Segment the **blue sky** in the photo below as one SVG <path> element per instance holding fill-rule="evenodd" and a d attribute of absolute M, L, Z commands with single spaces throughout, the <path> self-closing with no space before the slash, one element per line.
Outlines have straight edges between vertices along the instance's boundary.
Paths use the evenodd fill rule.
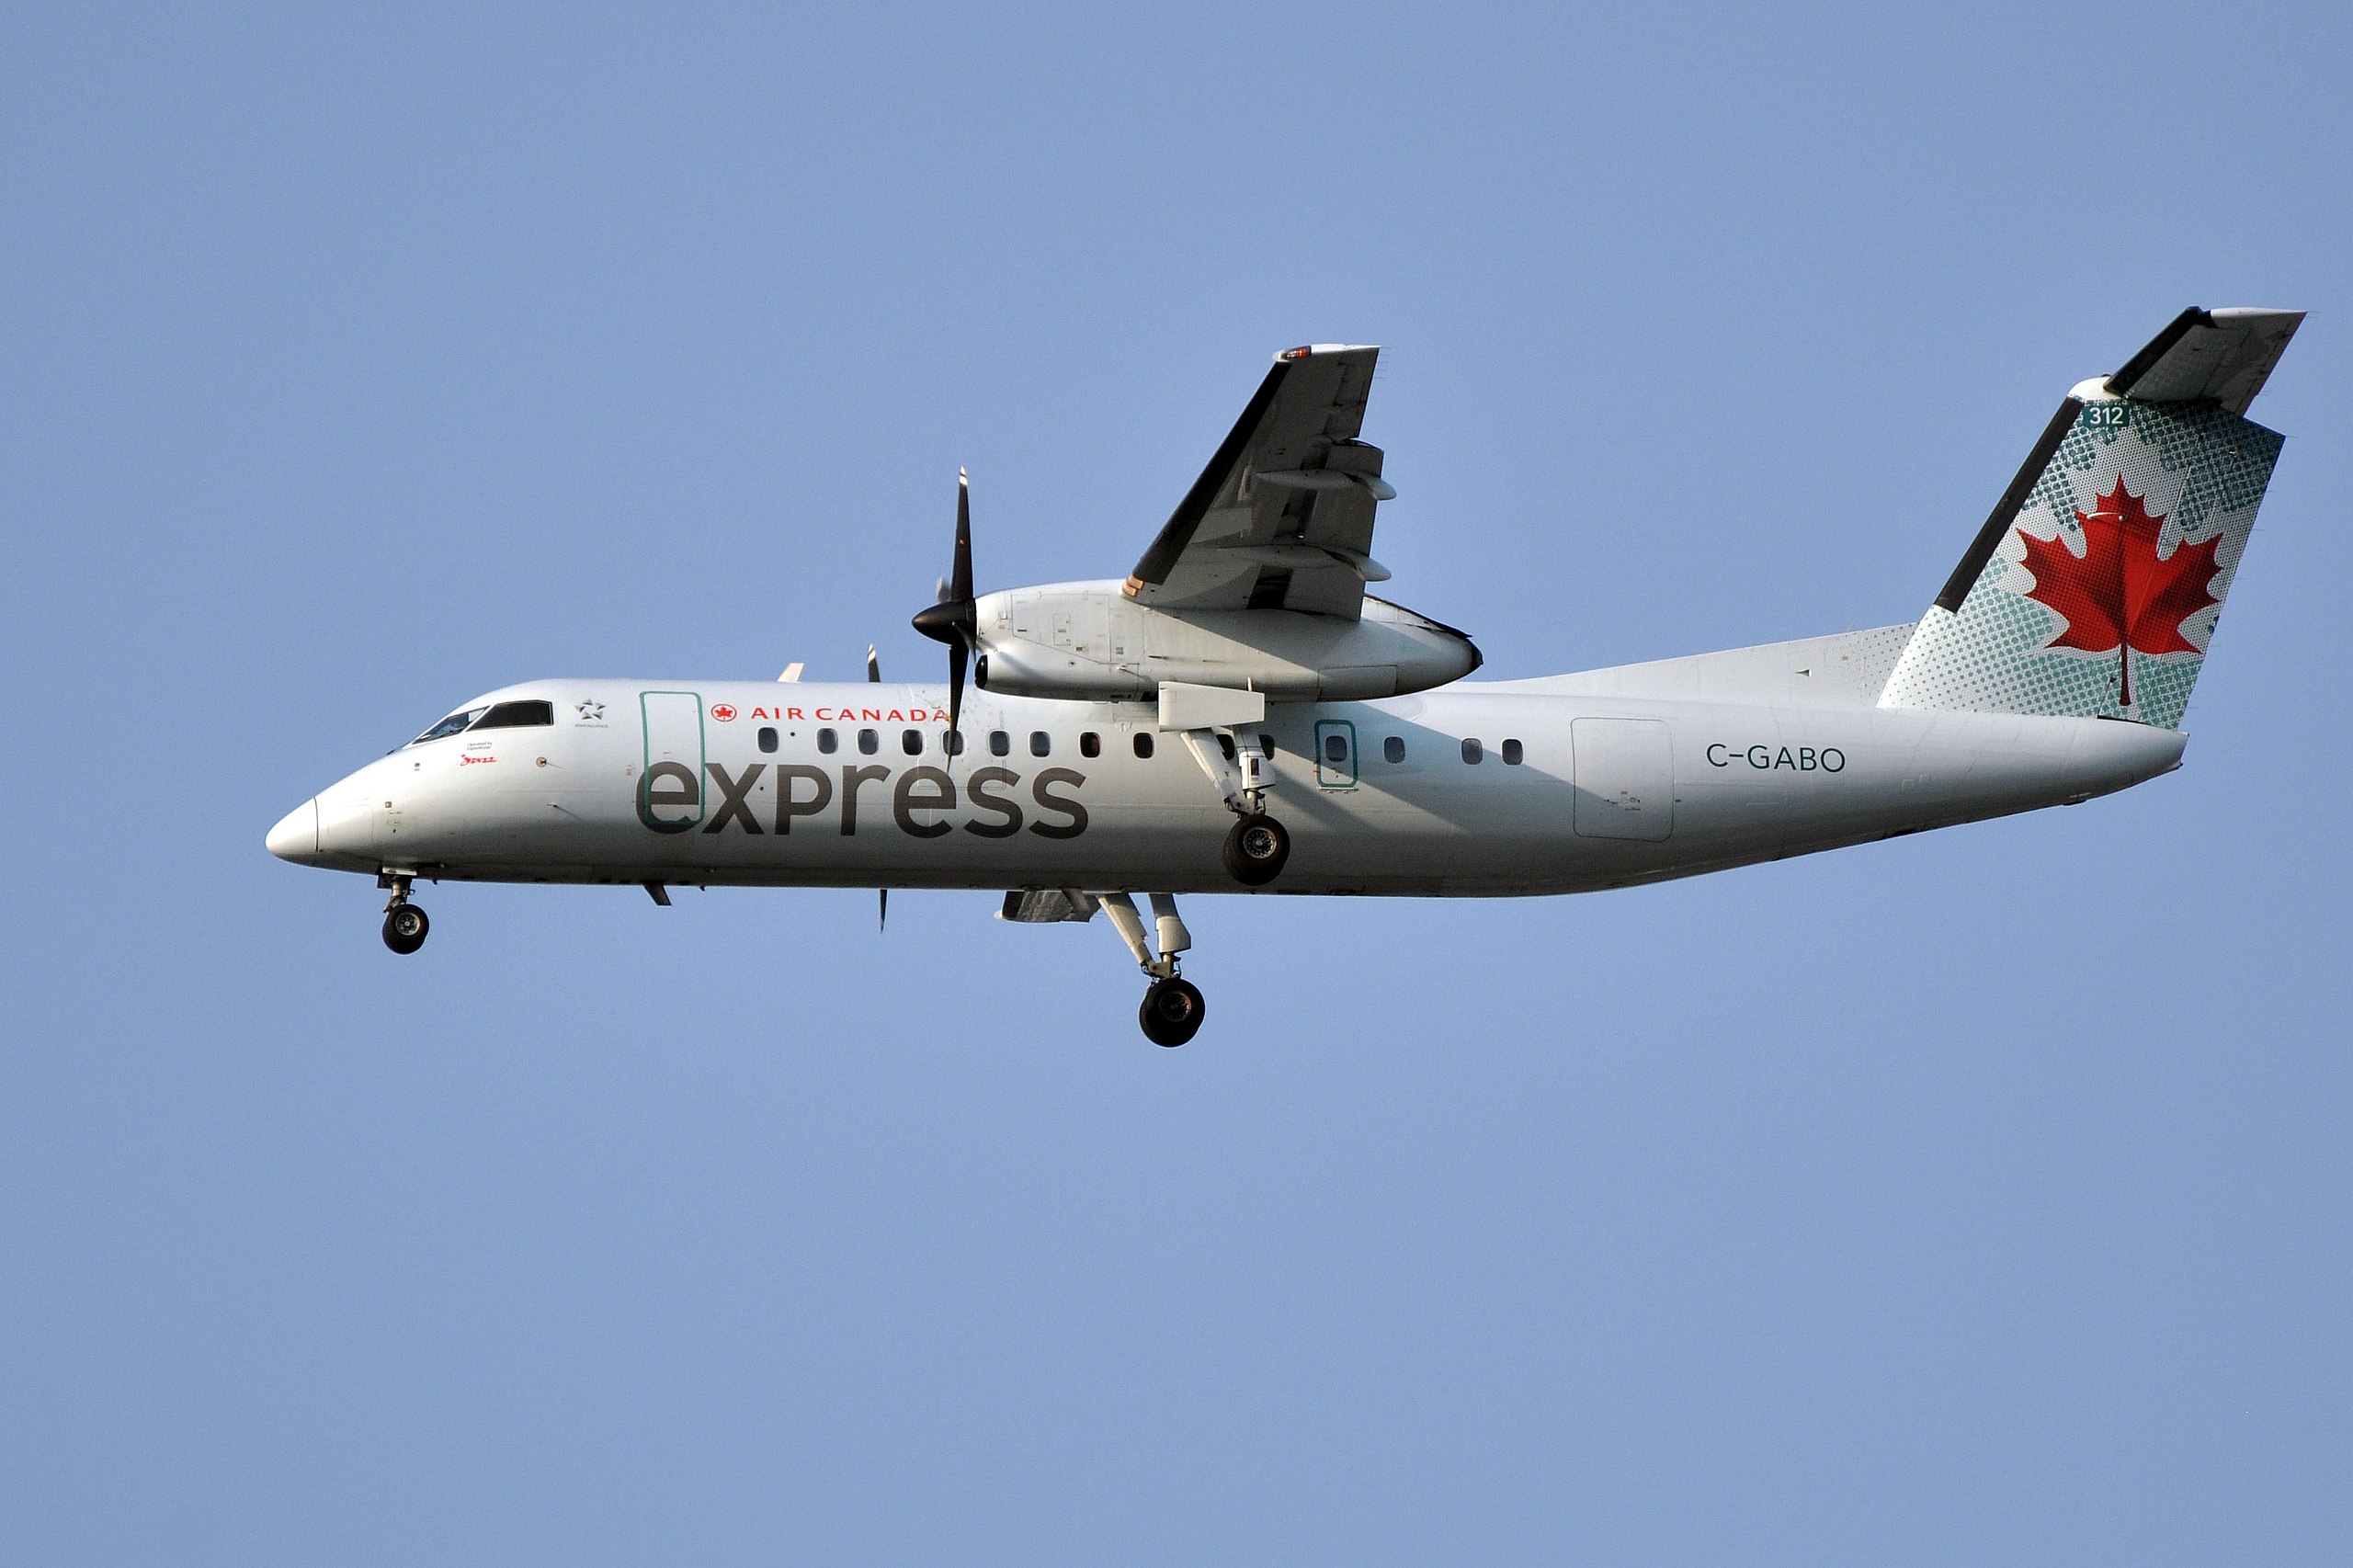
<path fill-rule="evenodd" d="M 0 913 L 0 1556 L 27 1562 L 2213 1562 L 2347 1556 L 2353 1077 L 2344 1047 L 2347 533 L 2347 23 L 2335 7 L 2003 8 L 925 10 L 13 9 L 0 27 L 0 482 L 6 710 L 17 750 Z M 868 893 L 439 888 L 417 959 L 383 951 L 372 888 L 265 856 L 277 815 L 477 690 L 542 674 L 852 677 L 870 640 L 892 676 L 942 663 L 905 625 L 945 566 L 956 469 L 972 469 L 983 586 L 1124 573 L 1281 347 L 1315 339 L 1385 345 L 1366 435 L 1390 450 L 1381 550 L 1401 600 L 1477 634 L 1495 676 L 1529 675 L 1912 619 L 1929 600 L 2067 386 L 2114 367 L 2187 303 L 2314 312 L 2255 414 L 2290 439 L 2194 704 L 2185 771 L 2103 802 L 1645 891 L 1543 903 L 1190 901 L 1210 1028 L 1176 1053 L 1140 1041 L 1134 971 L 1107 929 L 996 925 L 990 894 L 902 894 L 879 937 Z"/>

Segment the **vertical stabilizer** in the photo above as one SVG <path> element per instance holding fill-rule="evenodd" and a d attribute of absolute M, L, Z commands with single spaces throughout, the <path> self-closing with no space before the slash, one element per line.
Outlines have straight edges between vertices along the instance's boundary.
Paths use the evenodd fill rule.
<path fill-rule="evenodd" d="M 2243 416 L 2303 316 L 2291 311 L 2191 309 L 2112 376 L 2082 383 L 2065 400 L 1905 648 L 1880 699 L 1881 706 L 2119 718 L 2177 728 L 2283 439 Z"/>

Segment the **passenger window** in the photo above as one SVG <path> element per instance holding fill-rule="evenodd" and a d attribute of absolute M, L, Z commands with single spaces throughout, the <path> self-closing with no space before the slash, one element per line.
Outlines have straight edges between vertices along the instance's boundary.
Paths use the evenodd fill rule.
<path fill-rule="evenodd" d="M 904 754 L 911 756 L 921 755 L 923 750 L 923 733 L 918 730 L 910 728 L 903 731 L 902 744 Z"/>
<path fill-rule="evenodd" d="M 552 704 L 550 700 L 517 700 L 499 703 L 490 708 L 473 726 L 477 729 L 550 726 L 553 723 Z"/>
<path fill-rule="evenodd" d="M 1519 766 L 1523 761 L 1523 750 L 1521 742 L 1514 737 L 1504 741 L 1501 749 L 1502 759 L 1506 766 Z"/>
<path fill-rule="evenodd" d="M 1082 756 L 1094 757 L 1100 756 L 1101 747 L 1099 734 L 1094 732 L 1083 732 L 1080 737 L 1080 749 Z"/>
<path fill-rule="evenodd" d="M 1154 740 L 1152 733 L 1140 731 L 1133 735 L 1133 749 L 1135 756 L 1141 759 L 1150 759 L 1154 754 Z"/>
<path fill-rule="evenodd" d="M 1051 753 L 1051 741 L 1049 733 L 1042 731 L 1032 731 L 1029 737 L 1029 748 L 1031 755 L 1040 757 L 1048 756 Z"/>
<path fill-rule="evenodd" d="M 1478 764 L 1483 760 L 1483 751 L 1482 744 L 1477 738 L 1467 738 L 1462 741 L 1461 749 L 1462 759 L 1466 764 Z"/>
<path fill-rule="evenodd" d="M 1385 738 L 1383 744 L 1383 754 L 1386 761 L 1392 764 L 1401 764 L 1404 761 L 1406 753 L 1405 743 L 1402 737 L 1392 735 Z"/>
<path fill-rule="evenodd" d="M 961 730 L 946 733 L 943 738 L 946 754 L 950 756 L 961 756 L 965 749 L 965 741 Z"/>
<path fill-rule="evenodd" d="M 1346 738 L 1342 733 L 1334 733 L 1326 736 L 1324 744 L 1325 759 L 1333 765 L 1345 765 L 1348 757 L 1348 745 Z"/>
<path fill-rule="evenodd" d="M 761 727 L 757 733 L 759 750 L 764 753 L 775 753 L 779 748 L 779 739 L 778 731 L 772 727 Z"/>
<path fill-rule="evenodd" d="M 861 755 L 873 756 L 879 751 L 880 739 L 878 731 L 870 728 L 858 730 L 857 738 L 858 749 Z"/>
<path fill-rule="evenodd" d="M 1010 754 L 1010 738 L 1008 733 L 1000 730 L 991 732 L 989 738 L 989 749 L 992 755 L 1002 757 Z"/>
<path fill-rule="evenodd" d="M 829 755 L 835 753 L 838 748 L 838 735 L 835 730 L 828 727 L 819 729 L 817 733 L 817 746 L 820 753 Z"/>

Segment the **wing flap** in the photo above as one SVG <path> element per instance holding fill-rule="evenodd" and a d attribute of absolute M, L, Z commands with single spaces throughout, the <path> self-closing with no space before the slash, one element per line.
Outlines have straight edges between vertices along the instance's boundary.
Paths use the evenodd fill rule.
<path fill-rule="evenodd" d="M 1369 555 L 1377 506 L 1395 494 L 1381 478 L 1383 453 L 1358 439 L 1379 351 L 1371 346 L 1311 346 L 1280 354 L 1240 418 L 1131 574 L 1124 588 L 1130 597 L 1158 607 L 1210 609 L 1284 608 L 1354 618 L 1360 615 L 1363 584 L 1386 577 Z"/>
<path fill-rule="evenodd" d="M 1091 920 L 1097 907 L 1097 901 L 1088 892 L 1074 889 L 1028 889 L 1007 892 L 995 918 L 1011 923 L 1084 923 Z"/>

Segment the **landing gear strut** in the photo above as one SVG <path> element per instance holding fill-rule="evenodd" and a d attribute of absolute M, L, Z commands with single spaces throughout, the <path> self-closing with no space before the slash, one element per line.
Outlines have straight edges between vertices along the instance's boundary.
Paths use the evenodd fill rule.
<path fill-rule="evenodd" d="M 1222 846 L 1222 858 L 1228 873 L 1245 887 L 1266 886 L 1281 873 L 1290 849 L 1288 831 L 1265 811 L 1265 798 L 1272 769 L 1270 754 L 1261 746 L 1236 744 L 1233 738 L 1205 728 L 1182 731 L 1182 737 L 1201 768 L 1218 787 L 1226 807 L 1238 818 Z"/>
<path fill-rule="evenodd" d="M 1163 893 L 1149 894 L 1161 950 L 1155 958 L 1131 893 L 1115 892 L 1099 895 L 1097 901 L 1151 982 L 1138 1013 L 1140 1024 L 1148 1040 L 1160 1046 L 1174 1048 L 1187 1043 L 1198 1033 L 1206 1012 L 1200 990 L 1178 976 L 1179 955 L 1190 947 L 1189 934 L 1177 914 L 1173 896 Z"/>
<path fill-rule="evenodd" d="M 414 954 L 424 945 L 429 931 L 429 921 L 423 908 L 408 902 L 412 881 L 407 876 L 387 876 L 381 884 L 391 888 L 392 896 L 386 906 L 382 930 L 383 942 L 394 953 L 404 955 Z"/>

